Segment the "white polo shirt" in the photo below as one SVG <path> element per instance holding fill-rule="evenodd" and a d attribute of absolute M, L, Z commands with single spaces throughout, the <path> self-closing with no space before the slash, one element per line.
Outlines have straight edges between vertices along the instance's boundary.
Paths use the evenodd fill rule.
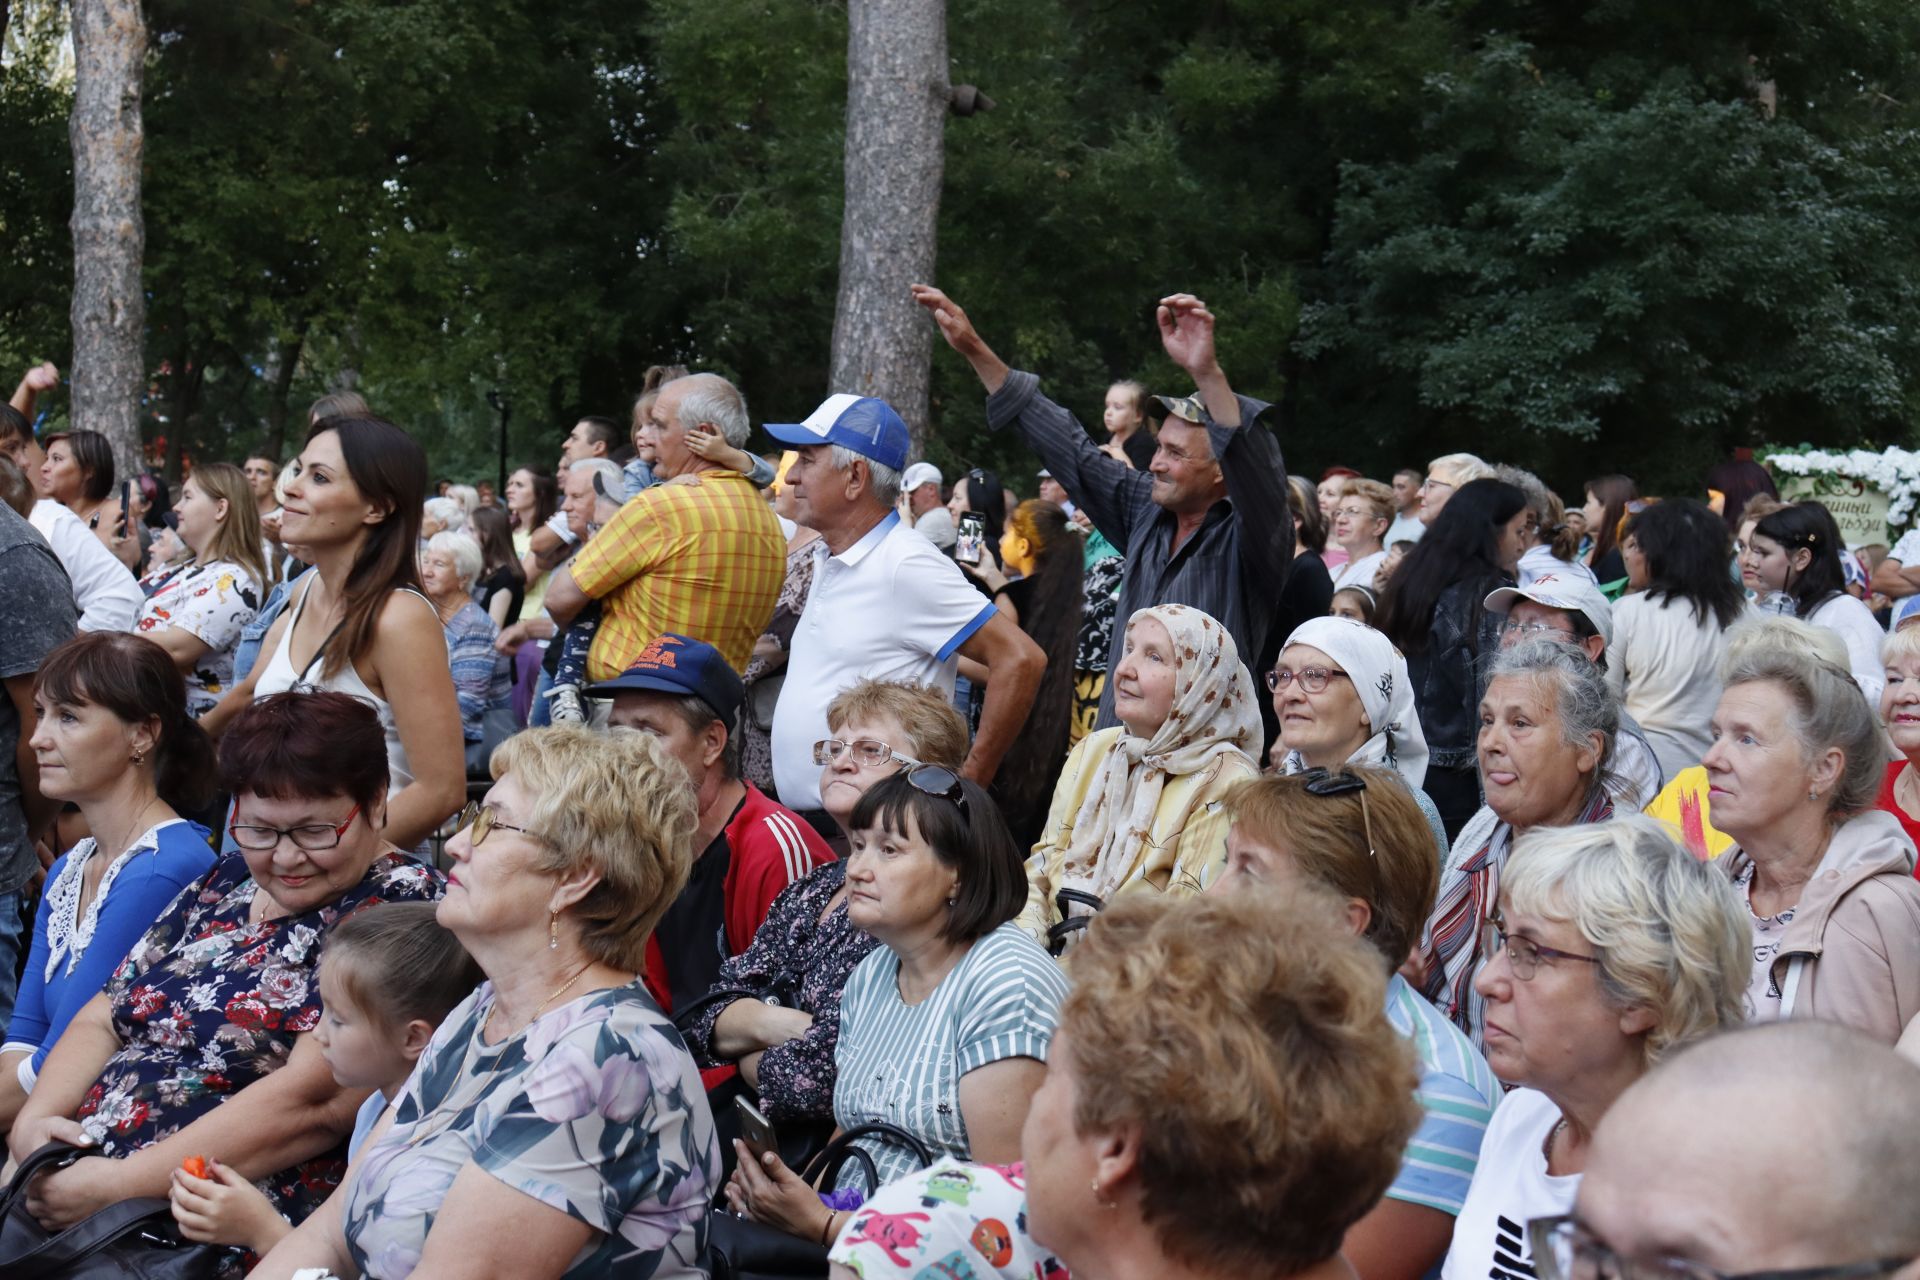
<path fill-rule="evenodd" d="M 48 499 L 36 500 L 28 520 L 45 539 L 67 572 L 80 613 L 79 629 L 89 631 L 131 631 L 146 598 L 133 574 L 79 518 L 63 505 Z"/>
<path fill-rule="evenodd" d="M 892 513 L 840 555 L 830 555 L 823 540 L 815 543 L 813 584 L 794 634 L 785 679 L 775 714 L 771 742 L 775 783 L 782 805 L 799 810 L 820 809 L 820 768 L 812 760 L 813 743 L 828 736 L 827 709 L 834 697 L 864 678 L 907 681 L 933 686 L 950 695 L 954 685 L 957 651 L 996 611 L 952 561 Z"/>

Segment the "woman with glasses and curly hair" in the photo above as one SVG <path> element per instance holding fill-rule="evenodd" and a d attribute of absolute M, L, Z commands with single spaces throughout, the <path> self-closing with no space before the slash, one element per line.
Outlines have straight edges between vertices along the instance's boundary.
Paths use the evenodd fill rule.
<path fill-rule="evenodd" d="M 946 767 L 921 765 L 880 782 L 863 797 L 852 816 L 853 843 L 846 870 L 850 922 L 881 943 L 855 969 L 841 998 L 834 1115 L 842 1130 L 882 1121 L 910 1132 L 935 1155 L 1004 1163 L 1018 1159 L 1028 1106 L 1039 1085 L 1066 981 L 1044 951 L 1011 923 L 1025 897 L 1020 858 L 988 793 Z M 805 1240 L 826 1242 L 845 1214 L 829 1210 L 818 1194 L 770 1152 L 758 1162 L 739 1144 L 741 1162 L 726 1193 L 732 1209 Z M 862 1139 L 883 1183 L 914 1169 L 911 1153 L 894 1145 Z"/>

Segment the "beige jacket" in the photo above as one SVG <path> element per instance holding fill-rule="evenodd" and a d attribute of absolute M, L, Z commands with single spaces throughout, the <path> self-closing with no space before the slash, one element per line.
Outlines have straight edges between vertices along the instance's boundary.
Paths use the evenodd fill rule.
<path fill-rule="evenodd" d="M 1909 1022 L 1920 1015 L 1920 884 L 1914 877 L 1916 850 L 1892 814 L 1872 809 L 1839 825 L 1818 868 L 1803 890 L 1773 965 L 1773 976 L 1784 995 L 1792 993 L 1786 1016 L 1839 1022 L 1894 1046 Z M 1752 860 L 1736 848 L 1716 861 L 1731 879 L 1738 879 Z"/>

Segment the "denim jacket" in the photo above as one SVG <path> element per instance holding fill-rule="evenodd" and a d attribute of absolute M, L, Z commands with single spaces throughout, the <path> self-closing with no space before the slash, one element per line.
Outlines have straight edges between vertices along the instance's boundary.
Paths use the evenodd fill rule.
<path fill-rule="evenodd" d="M 234 649 L 233 664 L 233 679 L 236 683 L 247 678 L 256 662 L 267 634 L 288 603 L 292 588 L 304 574 L 276 584 L 267 596 L 255 618 L 244 627 Z"/>

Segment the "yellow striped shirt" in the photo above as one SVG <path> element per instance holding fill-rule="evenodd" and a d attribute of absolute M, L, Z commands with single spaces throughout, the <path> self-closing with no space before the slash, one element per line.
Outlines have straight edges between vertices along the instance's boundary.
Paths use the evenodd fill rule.
<path fill-rule="evenodd" d="M 668 631 L 712 643 L 737 671 L 745 668 L 756 640 L 769 623 L 785 576 L 786 548 L 778 521 L 759 491 L 743 476 L 727 469 L 699 472 L 699 484 L 658 484 L 631 498 L 573 561 L 571 572 L 582 592 L 603 602 L 603 617 L 589 652 L 588 675 L 593 680 L 611 679 L 623 672 L 652 641 Z"/>

